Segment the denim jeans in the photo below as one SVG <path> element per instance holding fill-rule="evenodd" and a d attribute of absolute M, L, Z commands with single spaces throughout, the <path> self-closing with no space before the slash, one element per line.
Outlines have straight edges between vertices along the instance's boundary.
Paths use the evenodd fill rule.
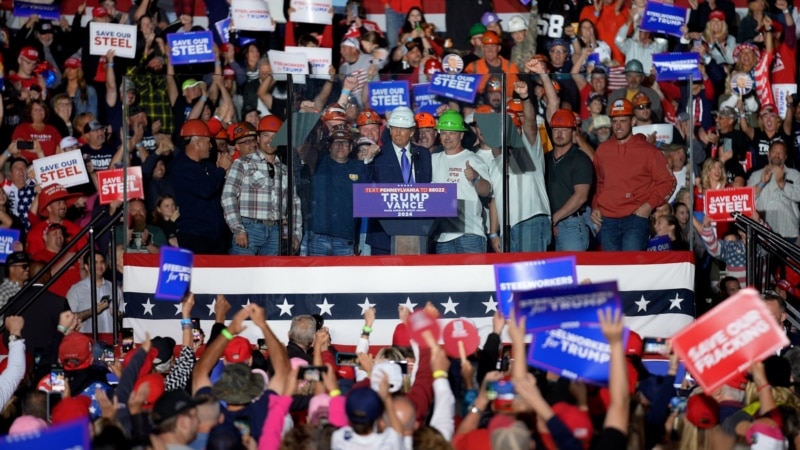
<path fill-rule="evenodd" d="M 552 226 L 550 217 L 546 215 L 539 215 L 518 223 L 511 228 L 511 235 L 510 248 L 512 252 L 545 252 L 551 240 L 552 234 Z"/>
<path fill-rule="evenodd" d="M 603 251 L 645 251 L 649 240 L 650 228 L 650 222 L 648 218 L 643 218 L 633 214 L 626 217 L 620 218 L 613 218 L 603 217 L 600 232 L 600 241 Z"/>
<path fill-rule="evenodd" d="M 231 255 L 261 255 L 276 256 L 279 254 L 280 222 L 268 227 L 261 221 L 246 218 L 242 218 L 242 223 L 247 233 L 248 241 L 248 248 L 242 248 L 237 245 L 235 234 L 232 239 Z"/>
<path fill-rule="evenodd" d="M 407 12 L 399 12 L 389 8 L 385 8 L 386 28 L 386 33 L 385 35 L 388 41 L 388 47 L 386 48 L 393 49 L 397 44 L 400 30 L 404 23 Z"/>
<path fill-rule="evenodd" d="M 589 243 L 589 230 L 582 216 L 572 216 L 562 220 L 556 225 L 558 233 L 555 237 L 555 251 L 583 251 L 587 250 Z"/>
<path fill-rule="evenodd" d="M 332 236 L 313 233 L 309 232 L 308 246 L 309 256 L 354 256 L 354 241 Z"/>
<path fill-rule="evenodd" d="M 448 254 L 471 253 L 486 253 L 486 238 L 483 236 L 471 234 L 465 234 L 455 239 L 444 242 L 436 242 L 436 254 Z"/>

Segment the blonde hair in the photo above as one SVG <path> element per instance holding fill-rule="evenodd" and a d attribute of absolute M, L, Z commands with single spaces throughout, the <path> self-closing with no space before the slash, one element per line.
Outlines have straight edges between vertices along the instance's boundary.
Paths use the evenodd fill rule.
<path fill-rule="evenodd" d="M 722 180 L 719 180 L 725 185 L 726 177 L 726 172 L 724 166 L 722 162 L 715 158 L 709 158 L 703 163 L 701 171 L 701 187 L 702 191 L 709 189 L 715 189 L 716 187 L 711 185 L 711 181 L 709 177 L 710 171 L 715 164 L 719 164 L 722 172 L 721 174 Z"/>
<path fill-rule="evenodd" d="M 711 21 L 709 20 L 706 24 L 705 28 L 703 32 L 703 40 L 707 43 L 711 44 L 715 41 L 711 28 Z M 727 38 L 729 32 L 727 22 L 722 20 L 721 41 Z"/>

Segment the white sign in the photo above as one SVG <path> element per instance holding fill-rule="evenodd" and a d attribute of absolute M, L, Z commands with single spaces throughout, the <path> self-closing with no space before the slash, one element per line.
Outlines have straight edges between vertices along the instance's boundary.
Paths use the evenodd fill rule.
<path fill-rule="evenodd" d="M 271 50 L 267 53 L 272 67 L 273 73 L 280 74 L 309 74 L 309 66 L 307 56 L 303 53 L 292 53 L 274 50 Z"/>
<path fill-rule="evenodd" d="M 287 21 L 283 14 L 284 0 L 266 0 L 266 2 L 269 6 L 269 10 L 271 14 L 272 19 L 277 23 L 286 23 Z"/>
<path fill-rule="evenodd" d="M 137 27 L 134 25 L 125 25 L 110 23 L 102 23 L 92 21 L 90 24 L 90 55 L 96 55 L 105 56 L 109 50 L 115 50 L 115 57 L 130 58 L 134 58 L 136 53 L 137 37 Z"/>
<path fill-rule="evenodd" d="M 68 152 L 60 153 L 44 158 L 39 158 L 33 161 L 33 165 L 37 182 L 43 186 L 47 186 L 56 183 L 66 187 L 81 185 L 89 182 L 88 173 L 85 166 L 82 154 L 80 150 L 74 150 Z"/>
<path fill-rule="evenodd" d="M 318 78 L 330 78 L 329 69 L 332 64 L 332 50 L 329 48 L 303 47 L 292 47 L 290 46 L 285 48 L 286 53 L 301 53 L 305 55 L 311 66 L 311 73 L 317 75 L 325 75 Z"/>
<path fill-rule="evenodd" d="M 651 136 L 655 131 L 656 135 L 656 142 L 666 143 L 667 144 L 672 143 L 673 137 L 673 124 L 654 124 L 652 125 L 634 126 L 631 133 L 636 134 L 642 134 L 646 136 Z"/>
<path fill-rule="evenodd" d="M 290 21 L 299 23 L 332 24 L 332 15 L 330 11 L 332 7 L 332 0 L 291 0 L 291 7 L 295 9 L 290 16 Z"/>
<path fill-rule="evenodd" d="M 783 119 L 785 117 L 787 108 L 787 96 L 797 94 L 797 84 L 772 84 L 773 98 L 777 107 L 779 116 Z"/>
<path fill-rule="evenodd" d="M 270 14 L 269 6 L 263 0 L 232 0 L 231 6 L 232 28 L 239 30 L 256 31 L 275 31 L 274 23 Z"/>

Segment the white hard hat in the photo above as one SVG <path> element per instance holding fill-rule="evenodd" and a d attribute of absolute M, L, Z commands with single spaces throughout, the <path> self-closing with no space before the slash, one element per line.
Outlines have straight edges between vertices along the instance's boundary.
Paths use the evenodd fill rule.
<path fill-rule="evenodd" d="M 508 31 L 509 33 L 518 31 L 522 31 L 527 30 L 528 24 L 524 18 L 520 15 L 515 15 L 508 20 L 507 25 Z"/>
<path fill-rule="evenodd" d="M 399 106 L 392 111 L 388 123 L 388 127 L 409 128 L 414 128 L 416 124 L 413 111 L 409 108 L 404 106 Z"/>

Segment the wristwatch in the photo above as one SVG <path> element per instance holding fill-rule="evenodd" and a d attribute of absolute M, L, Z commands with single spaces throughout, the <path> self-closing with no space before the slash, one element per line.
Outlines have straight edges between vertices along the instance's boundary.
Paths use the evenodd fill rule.
<path fill-rule="evenodd" d="M 9 342 L 13 342 L 21 339 L 21 337 L 16 335 L 10 335 L 8 340 Z"/>
<path fill-rule="evenodd" d="M 474 404 L 472 404 L 469 409 L 469 413 L 476 414 L 480 415 L 484 412 Z"/>

